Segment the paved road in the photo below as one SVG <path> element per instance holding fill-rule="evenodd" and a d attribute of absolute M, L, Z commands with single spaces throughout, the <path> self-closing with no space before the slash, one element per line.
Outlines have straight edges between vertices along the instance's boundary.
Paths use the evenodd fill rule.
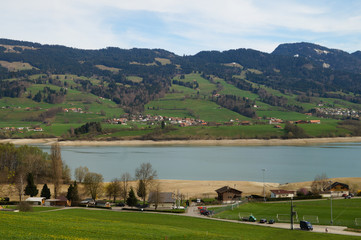
<path fill-rule="evenodd" d="M 187 209 L 187 211 L 185 215 L 192 217 L 206 218 L 217 221 L 222 221 L 238 223 L 242 224 L 259 225 L 257 226 L 270 227 L 277 228 L 290 229 L 290 223 L 284 223 L 266 224 L 262 224 L 255 222 L 246 222 L 234 220 L 221 219 L 217 218 L 213 218 L 201 215 L 198 210 L 196 206 L 192 206 Z M 351 232 L 347 231 L 343 231 L 348 227 L 338 226 L 333 226 L 317 225 L 313 225 L 313 232 L 325 233 L 330 234 L 337 234 L 355 236 L 360 236 L 361 238 L 361 233 Z M 301 230 L 298 224 L 294 224 L 294 229 L 297 230 Z M 327 228 L 327 233 L 326 231 Z"/>

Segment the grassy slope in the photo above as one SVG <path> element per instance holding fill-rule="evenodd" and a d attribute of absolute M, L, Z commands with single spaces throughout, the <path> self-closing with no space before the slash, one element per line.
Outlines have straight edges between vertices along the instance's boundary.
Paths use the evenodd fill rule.
<path fill-rule="evenodd" d="M 0 231 L 2 238 L 7 239 L 253 239 L 344 239 L 356 239 L 356 237 L 350 237 L 338 235 L 329 235 L 318 233 L 284 230 L 232 223 L 214 221 L 206 219 L 202 219 L 179 216 L 158 214 L 132 213 L 123 213 L 107 211 L 92 211 L 80 209 L 67 210 L 52 212 L 30 213 L 14 213 L 0 212 Z"/>
<path fill-rule="evenodd" d="M 250 203 L 242 205 L 233 211 L 226 211 L 216 216 L 223 218 L 238 219 L 238 213 L 252 213 L 258 219 L 263 218 L 276 220 L 276 214 L 289 214 L 290 210 L 290 202 L 274 203 L 276 202 L 270 202 L 268 203 Z M 347 226 L 353 228 L 360 228 L 360 226 L 355 226 L 355 218 L 361 218 L 361 199 L 333 199 L 333 217 L 334 225 Z M 304 215 L 309 215 L 318 216 L 320 224 L 330 225 L 330 200 L 317 200 L 315 201 L 294 201 L 295 208 L 294 208 L 297 213 L 300 221 Z"/>

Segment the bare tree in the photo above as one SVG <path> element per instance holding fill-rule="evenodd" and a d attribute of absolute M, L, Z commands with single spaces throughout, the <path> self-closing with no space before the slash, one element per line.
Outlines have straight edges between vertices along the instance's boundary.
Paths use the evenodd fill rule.
<path fill-rule="evenodd" d="M 75 169 L 75 171 L 74 176 L 75 174 L 75 179 L 80 183 L 82 183 L 86 174 L 90 171 L 89 170 L 86 166 L 82 167 L 84 166 L 81 166 Z"/>
<path fill-rule="evenodd" d="M 103 177 L 101 174 L 90 172 L 88 172 L 85 176 L 84 180 L 84 184 L 86 189 L 93 199 L 95 200 L 97 196 L 100 192 L 102 189 Z"/>
<path fill-rule="evenodd" d="M 54 192 L 54 198 L 57 198 L 58 196 L 58 192 L 60 189 L 62 182 L 63 164 L 61 156 L 61 152 L 60 147 L 58 143 L 56 143 L 51 146 L 51 158 L 53 174 Z"/>
<path fill-rule="evenodd" d="M 116 200 L 116 197 L 119 196 L 121 191 L 120 192 L 121 187 L 119 179 L 115 178 L 110 183 L 106 185 L 105 190 L 108 197 L 110 200 L 113 196 L 113 202 L 117 201 Z"/>
<path fill-rule="evenodd" d="M 323 174 L 315 176 L 314 180 L 311 185 L 311 192 L 316 195 L 317 195 L 324 191 L 330 186 L 330 182 L 329 179 L 326 174 L 323 173 Z"/>
<path fill-rule="evenodd" d="M 131 181 L 131 177 L 129 173 L 127 172 L 125 173 L 123 173 L 120 180 L 121 180 L 121 192 L 120 194 L 124 201 L 125 203 L 126 201 L 127 197 L 129 190 L 128 191 L 129 187 L 129 181 Z"/>
<path fill-rule="evenodd" d="M 142 196 L 143 202 L 144 204 L 145 202 L 146 194 L 153 181 L 157 176 L 157 174 L 156 170 L 153 169 L 151 164 L 149 163 L 142 163 L 140 167 L 136 169 L 135 173 L 136 179 L 144 184 L 144 193 L 146 193 Z"/>

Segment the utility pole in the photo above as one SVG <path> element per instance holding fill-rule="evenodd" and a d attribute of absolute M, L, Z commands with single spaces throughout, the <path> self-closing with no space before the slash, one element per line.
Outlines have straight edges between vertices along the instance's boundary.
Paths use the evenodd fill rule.
<path fill-rule="evenodd" d="M 330 200 L 331 204 L 331 221 L 330 222 L 332 226 L 333 224 L 333 216 L 332 207 L 333 209 L 332 204 L 332 191 L 330 191 L 330 198 L 331 202 Z"/>
<path fill-rule="evenodd" d="M 266 169 L 262 169 L 263 175 L 263 191 L 264 203 L 266 201 L 265 192 L 265 173 Z"/>
<path fill-rule="evenodd" d="M 294 225 L 293 227 L 294 223 L 294 218 L 293 217 L 295 213 L 293 210 L 294 206 L 293 205 L 293 199 L 291 196 L 291 215 L 290 213 L 291 219 L 290 218 L 291 226 L 291 230 L 294 230 Z"/>

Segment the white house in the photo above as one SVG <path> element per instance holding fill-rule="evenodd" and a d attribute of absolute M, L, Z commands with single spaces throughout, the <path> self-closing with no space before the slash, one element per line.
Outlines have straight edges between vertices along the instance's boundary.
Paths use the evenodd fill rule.
<path fill-rule="evenodd" d="M 295 196 L 295 191 L 281 190 L 270 190 L 271 194 L 271 198 L 291 198 Z"/>
<path fill-rule="evenodd" d="M 30 197 L 25 200 L 25 201 L 30 203 L 34 205 L 44 205 L 45 201 L 46 198 L 44 197 Z"/>

